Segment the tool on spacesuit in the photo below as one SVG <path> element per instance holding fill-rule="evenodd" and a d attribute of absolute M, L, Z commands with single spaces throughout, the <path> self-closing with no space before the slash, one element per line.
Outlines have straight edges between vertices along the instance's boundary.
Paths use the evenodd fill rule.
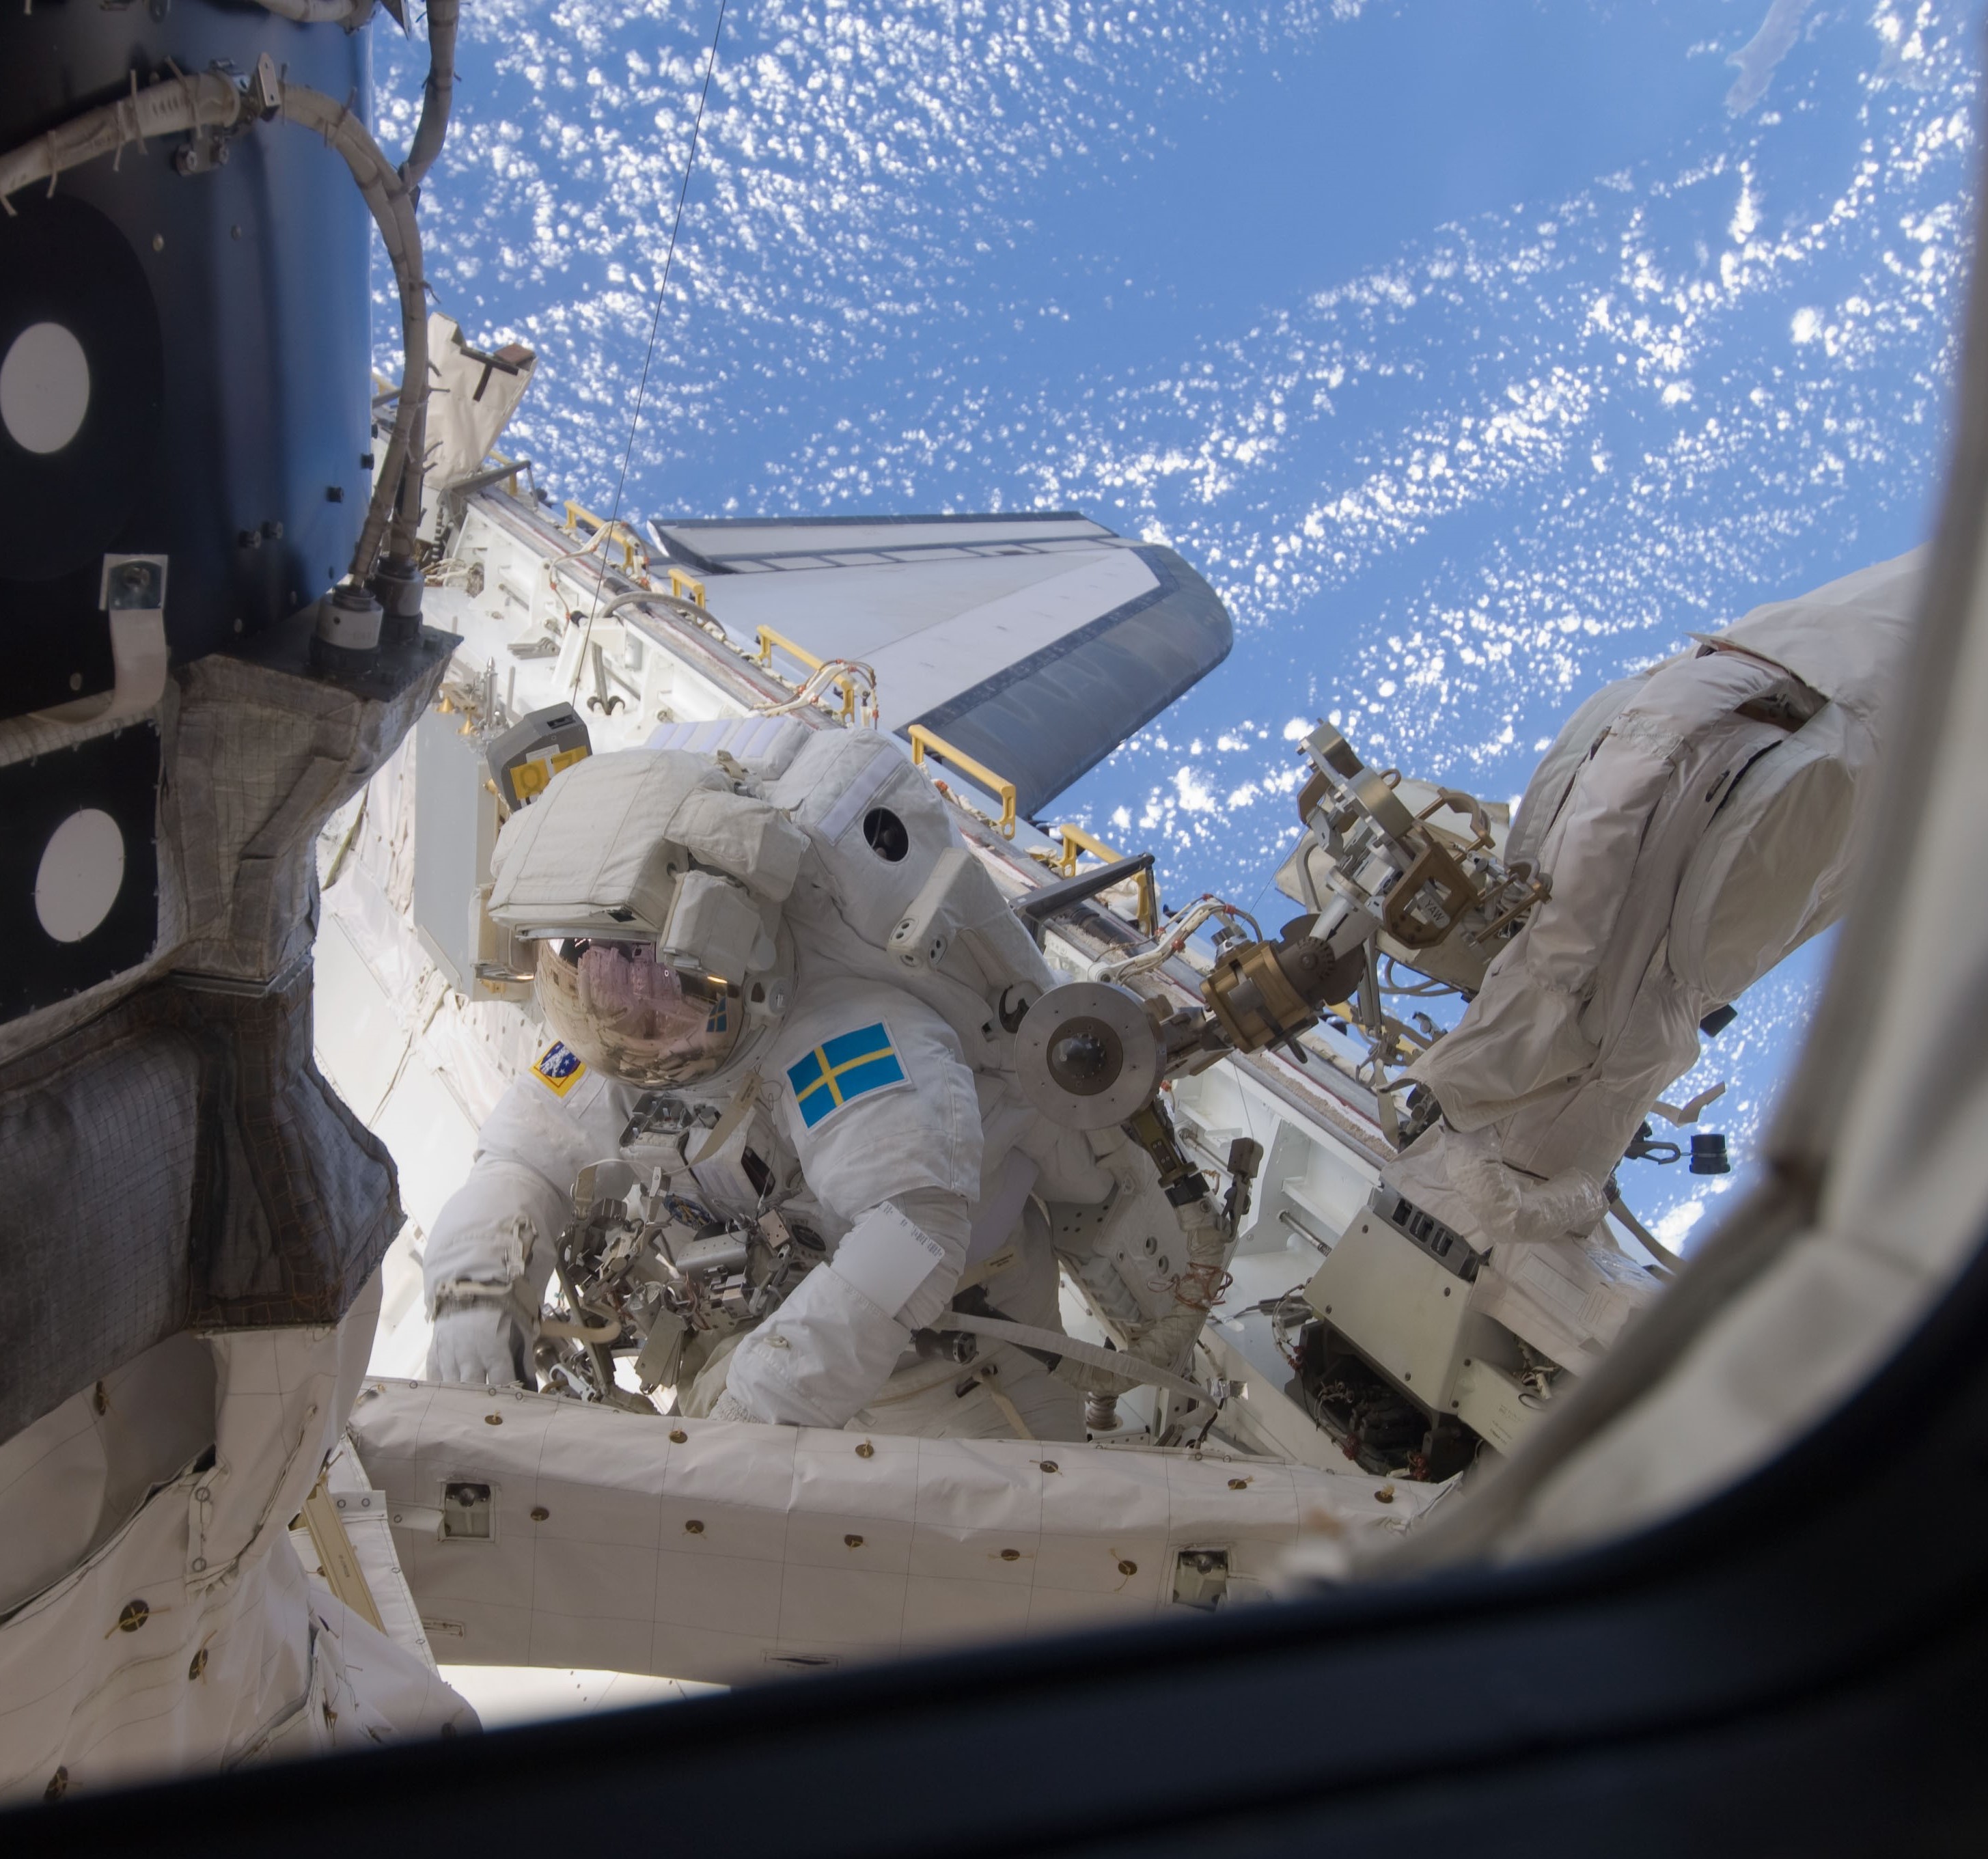
<path fill-rule="evenodd" d="M 583 1168 L 572 1188 L 573 1221 L 559 1239 L 554 1266 L 566 1313 L 539 1320 L 537 1366 L 551 1385 L 577 1398 L 653 1411 L 651 1405 L 616 1387 L 611 1350 L 636 1347 L 635 1374 L 644 1391 L 676 1383 L 685 1349 L 694 1337 L 721 1337 L 757 1323 L 779 1305 L 827 1252 L 812 1231 L 767 1208 L 751 1219 L 718 1220 L 664 1168 L 612 1158 Z"/>

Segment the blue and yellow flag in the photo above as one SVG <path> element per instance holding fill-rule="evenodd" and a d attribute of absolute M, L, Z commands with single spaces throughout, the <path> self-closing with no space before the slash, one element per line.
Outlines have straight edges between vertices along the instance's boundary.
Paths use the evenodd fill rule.
<path fill-rule="evenodd" d="M 908 1083 L 885 1025 L 877 1022 L 829 1039 L 787 1069 L 787 1077 L 806 1127 L 811 1131 L 854 1099 Z"/>

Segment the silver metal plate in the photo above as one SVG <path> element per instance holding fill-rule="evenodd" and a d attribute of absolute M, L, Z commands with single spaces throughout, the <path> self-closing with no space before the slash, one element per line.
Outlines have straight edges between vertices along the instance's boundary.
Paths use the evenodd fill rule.
<path fill-rule="evenodd" d="M 1054 988 L 1030 1007 L 1016 1036 L 1016 1060 L 1019 1083 L 1033 1107 L 1065 1127 L 1089 1130 L 1120 1124 L 1148 1101 L 1159 1083 L 1161 1054 L 1141 998 L 1124 989 L 1105 982 L 1077 982 Z"/>

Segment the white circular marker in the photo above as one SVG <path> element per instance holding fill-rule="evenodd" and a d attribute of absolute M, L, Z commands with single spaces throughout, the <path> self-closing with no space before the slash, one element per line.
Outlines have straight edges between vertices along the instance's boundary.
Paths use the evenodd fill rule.
<path fill-rule="evenodd" d="M 55 941 L 78 942 L 100 926 L 117 900 L 124 875 L 125 850 L 122 833 L 113 817 L 100 809 L 81 810 L 66 819 L 49 840 L 39 864 L 35 888 L 36 911 L 42 928 Z"/>
<path fill-rule="evenodd" d="M 90 368 L 83 347 L 69 329 L 53 322 L 33 323 L 16 336 L 0 364 L 0 423 L 14 441 L 26 451 L 45 456 L 60 451 L 76 435 L 87 412 L 90 391 Z"/>

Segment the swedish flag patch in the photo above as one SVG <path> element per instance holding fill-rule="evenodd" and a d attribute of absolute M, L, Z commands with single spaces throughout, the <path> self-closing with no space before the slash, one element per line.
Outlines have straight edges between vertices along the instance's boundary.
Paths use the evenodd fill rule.
<path fill-rule="evenodd" d="M 858 1097 L 908 1084 L 908 1080 L 885 1025 L 877 1022 L 827 1040 L 789 1068 L 786 1074 L 805 1126 L 811 1131 Z"/>
<path fill-rule="evenodd" d="M 532 1068 L 532 1074 L 557 1097 L 563 1097 L 583 1076 L 586 1069 L 583 1061 L 562 1042 L 555 1041 L 541 1054 Z"/>

